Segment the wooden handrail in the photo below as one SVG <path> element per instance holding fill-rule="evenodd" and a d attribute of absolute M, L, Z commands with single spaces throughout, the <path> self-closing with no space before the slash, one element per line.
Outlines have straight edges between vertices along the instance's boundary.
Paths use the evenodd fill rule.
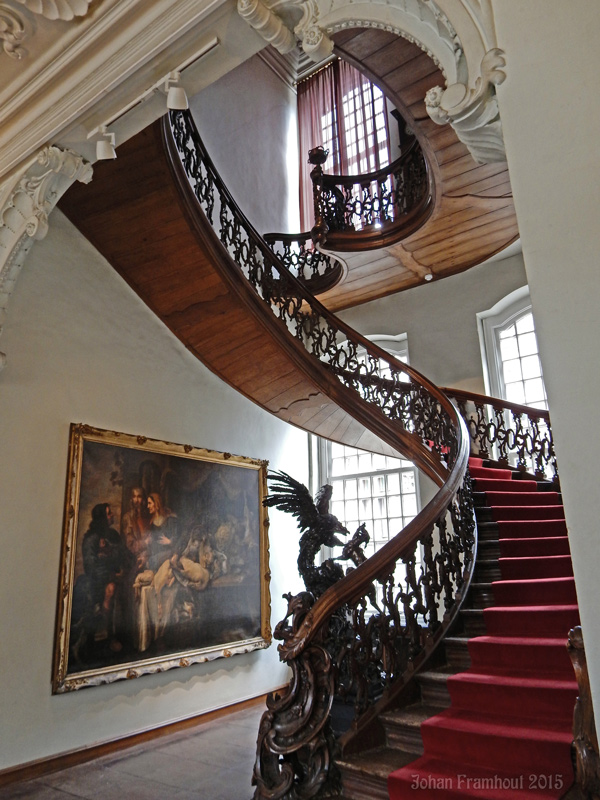
<path fill-rule="evenodd" d="M 369 173 L 362 173 L 358 175 L 347 175 L 328 173 L 323 173 L 322 178 L 323 183 L 329 187 L 333 187 L 337 185 L 347 187 L 351 187 L 355 185 L 366 186 L 376 182 L 383 183 L 392 175 L 403 167 L 410 160 L 417 149 L 421 149 L 415 137 L 405 151 L 394 161 L 387 165 Z"/>
<path fill-rule="evenodd" d="M 550 421 L 550 415 L 548 410 L 533 407 L 515 403 L 510 401 L 464 390 L 446 387 L 440 387 L 440 390 L 445 393 L 448 397 L 469 400 L 475 403 L 480 403 L 489 405 L 495 408 L 510 411 L 515 415 L 520 414 L 525 414 L 531 418 L 542 419 L 549 423 Z"/>
<path fill-rule="evenodd" d="M 394 537 L 364 563 L 330 588 L 320 597 L 318 602 L 307 615 L 295 634 L 278 648 L 284 661 L 294 657 L 306 646 L 308 640 L 316 635 L 334 610 L 343 604 L 351 603 L 364 594 L 366 588 L 389 567 L 390 563 L 394 563 L 412 550 L 426 528 L 431 527 L 445 509 L 462 484 L 469 456 L 467 432 L 463 420 L 459 418 L 459 425 L 464 432 L 461 438 L 461 449 L 450 475 L 438 493 L 414 519 Z M 459 612 L 460 604 L 455 611 Z M 456 614 L 452 614 L 453 620 Z"/>
<path fill-rule="evenodd" d="M 326 647 L 330 629 L 327 624 L 342 608 L 353 609 L 354 617 L 363 619 L 365 606 L 379 585 L 383 595 L 376 603 L 380 619 L 372 615 L 362 638 L 350 637 L 346 657 L 353 658 L 352 647 L 363 646 L 376 625 L 381 625 L 381 646 L 368 653 L 374 667 L 384 658 L 386 692 L 390 693 L 392 678 L 399 685 L 414 673 L 414 666 L 431 653 L 457 614 L 472 576 L 476 539 L 467 463 L 469 446 L 465 426 L 452 402 L 417 370 L 401 362 L 330 313 L 285 266 L 245 218 L 216 171 L 196 131 L 190 115 L 176 112 L 162 126 L 165 147 L 188 221 L 220 263 L 223 279 L 271 334 L 275 333 L 288 358 L 309 374 L 313 382 L 359 422 L 413 462 L 440 487 L 434 498 L 409 525 L 373 556 L 324 593 L 316 602 L 305 593 L 289 599 L 290 613 L 275 629 L 275 637 L 283 640 L 279 655 L 291 665 L 294 676 L 284 697 L 271 698 L 259 735 L 256 776 L 258 797 L 283 797 L 291 780 L 301 781 L 301 796 L 313 796 L 335 773 L 328 768 L 334 751 L 328 720 L 334 691 L 332 658 Z M 376 704 L 363 693 L 357 702 L 364 725 L 371 722 Z M 405 594 L 397 595 L 394 572 L 397 563 L 405 562 L 407 571 Z M 423 565 L 416 557 L 417 542 L 424 547 Z M 279 765 L 279 756 L 294 752 L 292 761 Z M 308 759 L 293 776 L 297 759 Z M 218 209 L 219 229 L 212 223 Z M 380 364 L 385 365 L 386 377 L 380 375 Z M 400 625 L 400 614 L 406 615 L 405 625 Z M 198 214 L 198 200 L 205 214 Z M 291 628 L 285 623 L 293 615 Z"/>
<path fill-rule="evenodd" d="M 194 159 L 200 156 L 214 191 L 235 221 L 231 226 L 241 228 L 263 260 L 262 271 L 285 277 L 286 297 L 273 299 L 268 286 L 254 287 L 255 293 L 248 295 L 246 288 L 240 285 L 240 265 L 231 258 L 223 258 L 223 241 L 212 229 L 211 214 L 206 214 L 210 226 L 203 224 L 197 213 L 197 203 L 202 199 L 201 190 L 192 188 L 173 138 L 168 118 L 163 118 L 163 138 L 174 176 L 182 192 L 190 223 L 197 227 L 201 236 L 219 256 L 232 289 L 249 300 L 257 314 L 267 326 L 272 327 L 274 306 L 285 317 L 288 304 L 293 314 L 300 314 L 301 336 L 293 336 L 288 330 L 286 335 L 284 318 L 279 318 L 284 345 L 290 356 L 302 367 L 306 367 L 306 346 L 304 342 L 308 336 L 327 337 L 325 349 L 347 362 L 353 357 L 335 343 L 341 338 L 349 343 L 353 350 L 365 351 L 374 364 L 386 361 L 398 375 L 397 382 L 402 391 L 406 390 L 406 379 L 398 379 L 402 373 L 448 416 L 448 422 L 458 430 L 459 417 L 452 403 L 433 383 L 411 366 L 397 361 L 375 343 L 368 340 L 326 309 L 281 262 L 244 215 L 220 177 L 196 130 L 191 115 L 175 111 L 171 120 L 184 120 L 195 146 Z M 349 398 L 342 384 L 331 380 L 332 372 L 328 373 L 322 360 L 316 358 L 311 375 L 341 405 L 351 411 L 359 421 L 381 438 L 393 437 L 395 447 L 407 458 L 413 461 L 439 486 L 447 479 L 448 466 L 429 445 L 434 437 L 421 437 L 405 430 L 395 420 L 393 424 L 380 412 L 375 414 L 373 404 L 357 404 Z M 357 376 L 367 375 L 368 369 L 361 367 Z M 310 308 L 310 313 L 300 312 L 300 308 Z M 270 276 L 264 275 L 266 285 Z"/>

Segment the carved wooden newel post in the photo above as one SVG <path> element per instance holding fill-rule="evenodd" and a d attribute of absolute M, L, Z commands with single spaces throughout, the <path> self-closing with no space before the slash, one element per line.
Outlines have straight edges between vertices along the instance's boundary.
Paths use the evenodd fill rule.
<path fill-rule="evenodd" d="M 323 171 L 322 166 L 327 159 L 330 151 L 320 146 L 310 150 L 308 160 L 310 164 L 314 165 L 310 175 L 313 186 L 313 195 L 315 222 L 314 227 L 311 229 L 312 239 L 320 245 L 324 244 L 329 229 L 325 217 L 323 205 L 323 188 L 322 183 Z"/>
<path fill-rule="evenodd" d="M 579 692 L 574 711 L 573 728 L 575 759 L 575 783 L 587 800 L 600 800 L 600 761 L 598 744 L 585 651 L 581 627 L 577 626 L 570 631 L 567 646 L 575 671 Z"/>

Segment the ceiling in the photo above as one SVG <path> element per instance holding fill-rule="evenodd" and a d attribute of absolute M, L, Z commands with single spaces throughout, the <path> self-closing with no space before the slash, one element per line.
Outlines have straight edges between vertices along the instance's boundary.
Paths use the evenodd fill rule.
<path fill-rule="evenodd" d="M 193 0 L 133 0 L 125 4 L 115 0 L 43 0 L 2 0 L 4 30 L 0 30 L 1 104 L 5 115 L 0 131 L 0 180 L 14 176 L 50 142 L 75 151 L 91 162 L 95 161 L 95 145 L 103 125 L 108 125 L 120 144 L 165 112 L 164 78 L 173 70 L 184 69 L 183 84 L 192 95 L 263 48 L 265 41 L 240 18 L 233 0 L 212 3 Z M 477 164 L 450 125 L 436 126 L 425 109 L 424 97 L 427 89 L 446 84 L 445 76 L 430 55 L 409 40 L 380 27 L 343 28 L 332 35 L 336 53 L 360 67 L 382 88 L 413 129 L 430 163 L 435 185 L 435 209 L 424 226 L 402 242 L 370 253 L 343 255 L 347 268 L 342 282 L 320 298 L 334 311 L 419 285 L 430 273 L 435 281 L 483 262 L 517 241 L 518 231 L 506 163 Z M 296 68 L 304 72 L 307 58 L 300 57 Z"/>

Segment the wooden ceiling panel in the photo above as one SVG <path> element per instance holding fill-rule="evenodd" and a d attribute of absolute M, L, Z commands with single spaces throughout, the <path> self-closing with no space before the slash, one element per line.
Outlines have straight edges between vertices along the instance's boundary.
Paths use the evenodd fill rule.
<path fill-rule="evenodd" d="M 428 158 L 436 187 L 435 208 L 429 220 L 400 246 L 396 245 L 393 254 L 388 247 L 386 252 L 398 260 L 398 269 L 391 268 L 388 261 L 373 261 L 369 253 L 363 256 L 363 265 L 356 257 L 348 261 L 348 271 L 342 283 L 323 296 L 326 303 L 336 310 L 372 299 L 375 291 L 388 294 L 423 282 L 423 274 L 428 269 L 441 277 L 461 271 L 505 248 L 519 237 L 506 163 L 478 164 L 449 125 L 439 126 L 430 119 L 425 108 L 424 98 L 426 91 L 436 85 L 445 86 L 443 75 L 433 61 L 414 44 L 399 37 L 386 38 L 366 28 L 353 36 L 347 31 L 333 37 L 339 55 L 365 71 L 383 90 L 403 114 L 415 132 Z"/>
<path fill-rule="evenodd" d="M 362 61 L 363 66 L 381 78 L 386 78 L 389 73 L 407 64 L 420 55 L 422 55 L 422 51 L 415 45 L 405 40 L 406 47 L 400 46 L 398 37 L 395 37 L 390 44 L 363 58 Z"/>
<path fill-rule="evenodd" d="M 506 172 L 506 164 L 500 163 L 476 164 L 470 154 L 466 154 L 445 164 L 439 169 L 445 184 L 449 180 L 458 176 L 462 176 L 466 182 L 475 182 L 497 174 Z"/>
<path fill-rule="evenodd" d="M 347 38 L 343 37 L 348 31 L 343 31 L 333 37 L 336 44 L 343 42 L 343 45 L 351 50 L 354 58 L 362 62 L 375 53 L 391 44 L 393 44 L 398 37 L 394 33 L 378 28 L 354 28 L 355 35 Z"/>

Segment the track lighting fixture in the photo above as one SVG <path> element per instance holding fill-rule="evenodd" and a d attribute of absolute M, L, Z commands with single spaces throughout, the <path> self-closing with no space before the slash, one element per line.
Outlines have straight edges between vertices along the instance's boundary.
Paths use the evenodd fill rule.
<path fill-rule="evenodd" d="M 165 82 L 165 88 L 167 91 L 167 108 L 170 110 L 184 110 L 188 109 L 188 99 L 185 90 L 180 82 L 180 71 L 175 71 L 170 73 Z"/>
<path fill-rule="evenodd" d="M 115 147 L 115 132 L 108 132 L 106 125 L 102 125 L 99 130 L 101 137 L 96 143 L 96 155 L 98 160 L 109 160 L 117 158 Z"/>

